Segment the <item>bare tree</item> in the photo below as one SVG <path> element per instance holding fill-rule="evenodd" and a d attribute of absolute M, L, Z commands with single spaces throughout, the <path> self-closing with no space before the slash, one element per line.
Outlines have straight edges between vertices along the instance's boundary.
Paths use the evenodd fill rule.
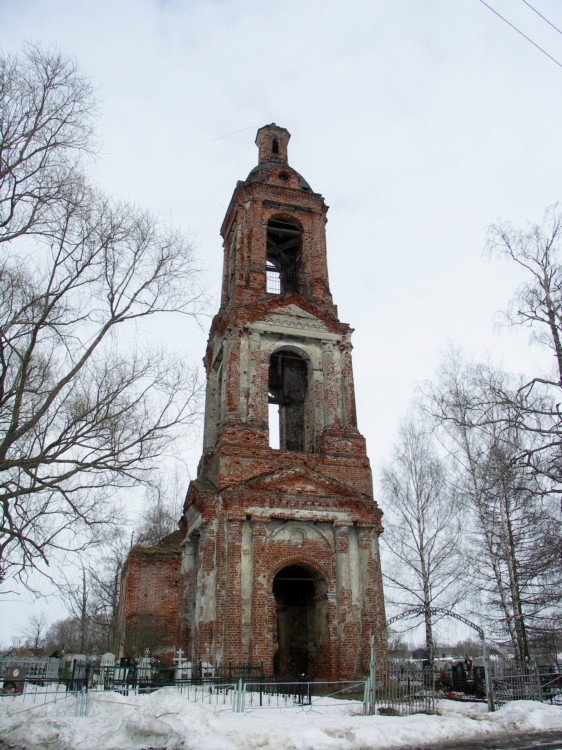
<path fill-rule="evenodd" d="M 482 642 L 478 639 L 472 636 L 468 636 L 446 649 L 454 656 L 458 657 L 465 657 L 476 658 L 482 656 Z"/>
<path fill-rule="evenodd" d="M 77 646 L 79 652 L 84 652 L 89 638 L 90 624 L 89 593 L 89 584 L 87 570 L 83 565 L 81 571 L 80 581 L 76 583 L 70 582 L 67 577 L 64 583 L 59 584 L 59 589 L 62 600 L 71 618 L 77 627 L 78 635 L 78 641 Z"/>
<path fill-rule="evenodd" d="M 117 533 L 114 538 L 90 554 L 87 565 L 83 563 L 78 575 L 74 578 L 66 576 L 63 582 L 58 583 L 59 596 L 70 616 L 55 623 L 49 630 L 47 641 L 49 648 L 72 650 L 81 652 L 108 651 L 114 649 L 116 622 L 120 584 L 121 572 L 128 549 L 124 542 L 122 533 Z"/>
<path fill-rule="evenodd" d="M 81 647 L 81 631 L 80 622 L 71 616 L 54 622 L 48 629 L 45 636 L 45 649 L 48 655 L 56 654 L 60 657 L 65 653 L 82 653 L 89 651 L 89 648 Z"/>
<path fill-rule="evenodd" d="M 552 353 L 552 374 L 536 373 L 513 393 L 498 388 L 495 397 L 497 402 L 504 405 L 503 417 L 509 425 L 516 424 L 518 429 L 529 433 L 524 457 L 526 464 L 549 480 L 551 492 L 562 493 L 562 253 L 562 214 L 559 204 L 547 208 L 542 224 L 531 226 L 525 230 L 516 230 L 508 224 L 490 226 L 487 246 L 491 253 L 505 257 L 519 266 L 525 274 L 524 280 L 516 292 L 506 318 L 509 323 L 530 328 L 533 339 Z"/>
<path fill-rule="evenodd" d="M 64 653 L 99 654 L 111 649 L 107 649 L 105 634 L 102 629 L 98 629 L 92 621 L 89 625 L 85 638 L 84 630 L 80 619 L 71 616 L 55 622 L 49 627 L 45 635 L 44 644 L 45 642 L 44 653 L 61 657 Z"/>
<path fill-rule="evenodd" d="M 444 466 L 434 450 L 430 433 L 418 419 L 411 418 L 402 423 L 398 443 L 395 447 L 391 465 L 383 470 L 382 483 L 385 512 L 385 532 L 383 539 L 391 557 L 385 575 L 389 600 L 404 608 L 421 607 L 424 615 L 425 639 L 429 662 L 434 662 L 435 648 L 432 608 L 439 606 L 452 609 L 459 600 L 460 563 L 458 550 L 461 528 L 460 513 L 453 494 L 447 484 Z"/>
<path fill-rule="evenodd" d="M 76 64 L 57 53 L 46 53 L 39 46 L 28 44 L 21 55 L 0 56 L 0 242 L 9 241 L 21 235 L 33 233 L 50 233 L 83 183 L 80 161 L 82 155 L 91 151 L 93 134 L 92 117 L 95 107 L 91 84 L 80 72 Z"/>
<path fill-rule="evenodd" d="M 502 255 L 515 262 L 525 273 L 526 279 L 517 290 L 507 317 L 510 323 L 530 327 L 534 340 L 552 351 L 554 368 L 556 376 L 547 383 L 562 386 L 562 260 L 560 256 L 562 236 L 562 214 L 559 204 L 547 208 L 541 225 L 533 225 L 525 231 L 513 229 L 509 224 L 491 226 L 489 230 L 488 248 L 490 252 Z"/>
<path fill-rule="evenodd" d="M 496 401 L 497 392 L 516 393 L 517 387 L 510 387 L 508 375 L 483 365 L 467 365 L 454 354 L 442 366 L 440 381 L 431 389 L 429 404 L 440 423 L 443 442 L 448 448 L 456 471 L 457 494 L 471 514 L 468 520 L 464 553 L 472 584 L 471 598 L 482 600 L 483 615 L 499 636 L 508 635 L 517 658 L 522 661 L 529 658 L 529 635 L 543 627 L 560 605 L 560 574 L 558 562 L 557 523 L 539 474 L 530 470 L 520 457 L 525 455 L 526 431 L 517 429 L 504 412 L 511 405 Z"/>
<path fill-rule="evenodd" d="M 43 612 L 31 614 L 22 630 L 23 640 L 25 647 L 32 651 L 33 654 L 38 655 L 42 650 L 45 644 L 48 622 L 46 614 Z"/>
<path fill-rule="evenodd" d="M 26 581 L 29 570 L 46 566 L 55 550 L 80 550 L 97 540 L 117 521 L 116 500 L 120 489 L 148 479 L 155 464 L 175 436 L 198 418 L 198 375 L 174 355 L 138 344 L 142 322 L 168 312 L 197 315 L 201 301 L 193 249 L 178 232 L 161 227 L 155 218 L 124 203 L 108 199 L 80 178 L 78 154 L 90 140 L 90 91 L 73 66 L 56 57 L 34 49 L 32 56 L 2 62 L 4 107 L 9 114 L 7 132 L 22 131 L 2 156 L 3 170 L 0 185 L 3 252 L 0 263 L 0 575 Z M 30 89 L 31 94 L 18 105 L 17 92 Z"/>
<path fill-rule="evenodd" d="M 160 477 L 158 482 L 146 489 L 145 508 L 138 528 L 135 535 L 136 544 L 147 546 L 156 545 L 168 535 L 178 530 L 182 504 L 187 482 L 180 482 L 178 474 L 172 476 Z"/>
<path fill-rule="evenodd" d="M 121 574 L 128 550 L 121 535 L 117 535 L 114 540 L 103 548 L 99 563 L 91 565 L 89 572 L 90 590 L 90 621 L 93 628 L 98 634 L 100 645 L 105 650 L 113 650 L 116 638 L 117 620 L 121 580 Z"/>
<path fill-rule="evenodd" d="M 506 319 L 509 324 L 529 327 L 533 340 L 552 354 L 552 367 L 546 372 L 531 371 L 525 378 L 517 379 L 486 365 L 468 365 L 453 355 L 444 365 L 439 383 L 431 389 L 430 407 L 440 423 L 457 466 L 459 489 L 473 515 L 471 551 L 480 550 L 480 556 L 472 555 L 473 582 L 482 594 L 485 611 L 499 632 L 509 636 L 517 659 L 529 658 L 531 642 L 549 638 L 559 629 L 562 581 L 559 560 L 559 510 L 551 501 L 552 494 L 562 495 L 562 264 L 561 260 L 562 216 L 560 207 L 556 205 L 547 209 L 542 223 L 520 231 L 507 224 L 490 226 L 488 240 L 488 252 L 507 258 L 524 272 L 523 282 L 516 291 Z"/>
<path fill-rule="evenodd" d="M 390 655 L 394 658 L 400 658 L 404 659 L 410 657 L 411 648 L 409 643 L 404 638 L 403 634 L 395 631 L 393 629 L 389 629 L 388 634 L 388 650 Z"/>

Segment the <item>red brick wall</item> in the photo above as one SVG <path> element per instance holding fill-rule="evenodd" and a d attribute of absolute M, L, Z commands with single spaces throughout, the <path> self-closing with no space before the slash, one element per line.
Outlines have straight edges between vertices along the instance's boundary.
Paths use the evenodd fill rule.
<path fill-rule="evenodd" d="M 118 639 L 118 648 L 119 656 L 138 657 L 148 648 L 152 654 L 168 660 L 172 658 L 175 648 L 179 647 L 178 636 L 178 619 L 180 587 L 180 549 L 161 551 L 156 548 L 133 547 L 129 555 L 123 572 L 120 605 Z"/>

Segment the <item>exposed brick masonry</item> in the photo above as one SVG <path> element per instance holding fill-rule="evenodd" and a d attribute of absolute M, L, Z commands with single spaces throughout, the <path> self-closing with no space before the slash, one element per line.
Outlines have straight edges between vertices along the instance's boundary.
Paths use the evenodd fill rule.
<path fill-rule="evenodd" d="M 354 678 L 368 671 L 370 634 L 374 633 L 379 651 L 386 649 L 385 619 L 378 545 L 382 514 L 373 498 L 371 472 L 364 439 L 357 428 L 349 325 L 339 321 L 329 288 L 325 230 L 327 208 L 322 197 L 287 162 L 288 131 L 273 124 L 257 131 L 258 165 L 236 186 L 221 229 L 224 242 L 224 264 L 221 306 L 213 321 L 204 360 L 207 375 L 204 444 L 197 477 L 190 485 L 183 511 L 181 573 L 179 557 L 147 555 L 138 549 L 130 556 L 123 582 L 121 642 L 125 644 L 144 613 L 159 618 L 161 632 L 195 660 L 206 659 L 215 664 L 263 662 L 267 674 L 288 675 L 303 672 L 319 678 Z M 279 448 L 270 446 L 270 416 L 279 434 Z"/>

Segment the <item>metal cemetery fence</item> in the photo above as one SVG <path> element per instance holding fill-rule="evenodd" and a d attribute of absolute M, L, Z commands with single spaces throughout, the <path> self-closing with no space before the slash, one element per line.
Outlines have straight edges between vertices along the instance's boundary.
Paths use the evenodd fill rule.
<path fill-rule="evenodd" d="M 437 665 L 433 671 L 427 662 L 395 659 L 376 655 L 373 648 L 369 678 L 365 681 L 347 682 L 312 681 L 290 677 L 265 680 L 263 664 L 228 664 L 219 669 L 204 661 L 194 663 L 186 661 L 179 651 L 174 666 L 162 664 L 147 653 L 135 663 L 123 658 L 117 664 L 112 654 L 105 654 L 98 660 L 89 661 L 82 655 L 60 658 L 0 659 L 0 699 L 22 696 L 24 700 L 47 702 L 75 697 L 77 715 L 86 715 L 88 710 L 88 692 L 112 690 L 122 694 L 151 692 L 164 687 L 172 687 L 186 693 L 188 699 L 216 706 L 217 710 L 238 711 L 299 706 L 306 710 L 310 707 L 328 705 L 335 699 L 357 705 L 358 713 L 398 716 L 435 712 L 437 699 L 449 697 L 461 700 L 488 700 L 491 710 L 510 700 L 522 699 L 562 701 L 562 686 L 559 672 L 553 667 L 540 672 L 534 664 L 518 666 L 509 658 L 495 657 L 488 662 L 488 681 L 492 689 L 486 692 L 486 674 L 483 666 L 463 663 Z"/>
<path fill-rule="evenodd" d="M 365 713 L 398 716 L 410 715 L 417 713 L 435 713 L 436 685 L 436 679 L 433 670 L 424 668 L 422 663 L 403 660 L 398 660 L 379 656 L 365 685 Z"/>
<path fill-rule="evenodd" d="M 355 705 L 357 713 L 389 715 L 407 715 L 415 713 L 432 713 L 435 709 L 434 679 L 432 673 L 424 673 L 419 669 L 412 669 L 409 673 L 402 669 L 389 668 L 385 676 L 376 679 L 374 691 L 371 681 L 305 681 L 290 677 L 274 680 L 240 680 L 231 683 L 214 680 L 198 685 L 185 682 L 178 685 L 181 691 L 187 694 L 189 699 L 213 705 L 217 708 L 229 707 L 236 712 L 242 712 L 246 710 L 277 709 L 301 707 L 306 710 L 331 705 L 334 700 L 344 700 L 347 705 Z"/>
<path fill-rule="evenodd" d="M 242 697 L 238 699 L 239 705 L 235 710 L 266 708 L 285 708 L 299 706 L 304 708 L 328 705 L 335 699 L 357 704 L 358 711 L 363 711 L 364 693 L 364 681 L 308 681 L 286 678 L 272 681 L 249 682 L 245 683 L 241 681 L 235 686 L 235 690 L 242 693 Z"/>
<path fill-rule="evenodd" d="M 498 707 L 509 701 L 516 700 L 543 700 L 543 691 L 541 685 L 541 680 L 537 666 L 531 662 L 523 665 L 519 665 L 508 659 L 498 657 L 490 662 L 491 679 L 495 705 Z"/>
<path fill-rule="evenodd" d="M 325 681 L 313 682 L 292 678 L 286 678 L 282 680 L 263 680 L 245 682 L 241 679 L 234 683 L 224 683 L 214 682 L 201 686 L 195 686 L 187 684 L 180 686 L 180 690 L 187 695 L 189 699 L 212 705 L 218 710 L 226 708 L 236 712 L 251 710 L 279 709 L 300 707 L 306 710 L 313 710 L 321 706 L 331 706 L 334 700 L 344 700 L 349 705 L 355 704 L 358 713 L 364 713 L 364 681 Z"/>

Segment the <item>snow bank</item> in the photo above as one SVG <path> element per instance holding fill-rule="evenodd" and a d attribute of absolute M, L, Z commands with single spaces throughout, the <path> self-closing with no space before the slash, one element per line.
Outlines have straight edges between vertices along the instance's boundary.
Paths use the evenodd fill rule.
<path fill-rule="evenodd" d="M 323 699 L 322 704 L 303 707 L 249 709 L 243 714 L 233 714 L 229 706 L 213 706 L 189 701 L 187 695 L 166 688 L 149 695 L 125 696 L 109 692 L 90 693 L 88 717 L 75 717 L 75 697 L 63 695 L 55 701 L 49 696 L 36 695 L 35 702 L 28 696 L 0 700 L 0 738 L 9 745 L 24 746 L 28 750 L 133 750 L 147 749 L 186 750 L 364 750 L 389 748 L 434 746 L 439 743 L 477 740 L 481 737 L 537 731 L 562 731 L 562 707 L 526 701 L 511 702 L 493 714 L 488 713 L 484 704 L 441 701 L 437 716 L 419 715 L 407 717 L 372 716 L 368 717 L 357 715 L 357 706 L 345 701 Z"/>

